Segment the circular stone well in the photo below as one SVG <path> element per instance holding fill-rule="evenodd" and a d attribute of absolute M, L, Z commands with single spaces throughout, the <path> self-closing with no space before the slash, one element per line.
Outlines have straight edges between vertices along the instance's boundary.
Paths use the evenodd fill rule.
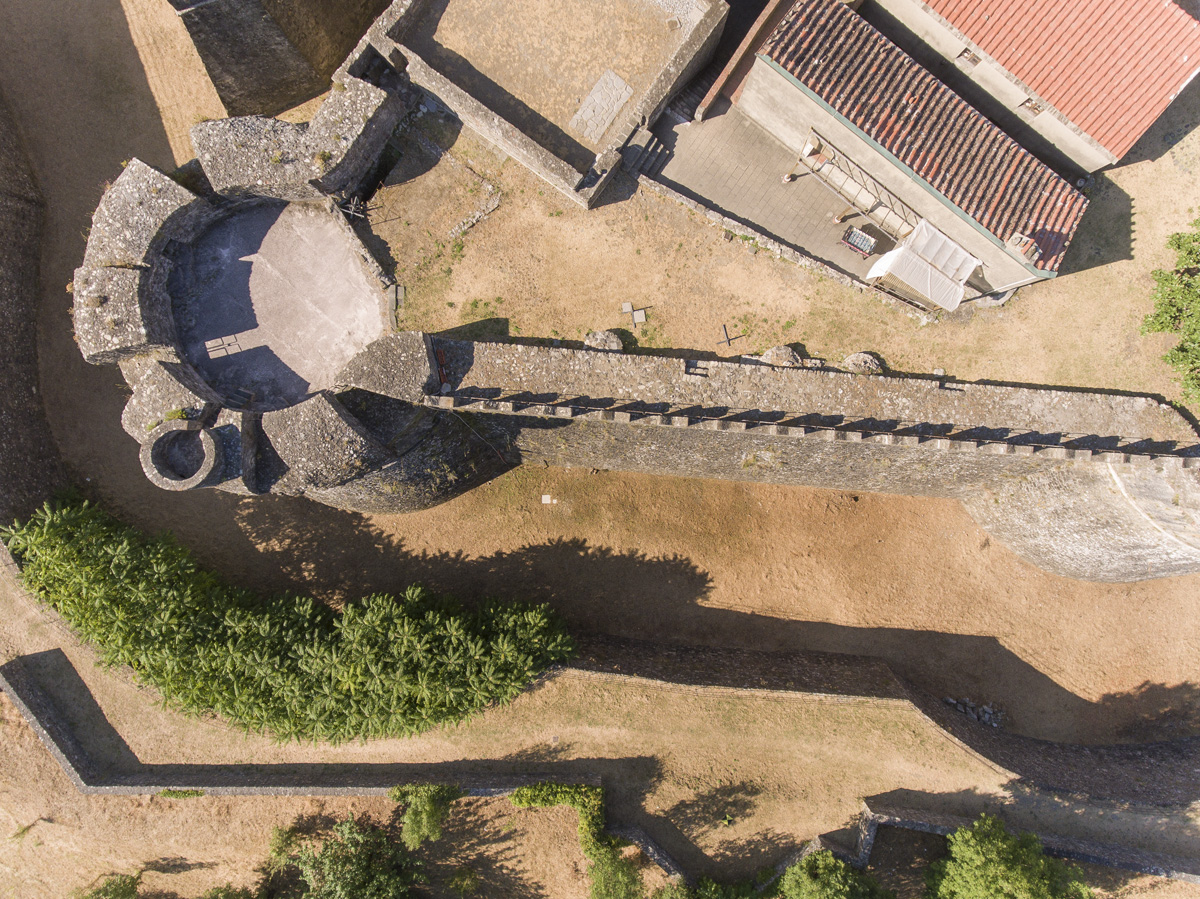
<path fill-rule="evenodd" d="M 197 422 L 183 421 L 172 421 L 160 424 L 151 432 L 149 442 L 142 445 L 140 462 L 147 478 L 162 489 L 180 491 L 202 486 L 220 467 L 223 461 L 221 448 L 211 433 Z"/>
<path fill-rule="evenodd" d="M 316 391 L 332 386 L 334 377 L 350 359 L 384 332 L 382 289 L 362 261 L 363 247 L 336 213 L 319 204 L 261 203 L 242 207 L 214 225 L 190 246 L 190 264 L 176 264 L 171 286 L 178 337 L 185 357 L 205 381 L 232 406 L 266 412 L 296 404 Z"/>

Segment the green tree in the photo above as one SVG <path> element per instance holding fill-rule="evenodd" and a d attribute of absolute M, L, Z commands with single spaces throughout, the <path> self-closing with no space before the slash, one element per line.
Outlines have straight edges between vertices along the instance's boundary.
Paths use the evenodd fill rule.
<path fill-rule="evenodd" d="M 927 874 L 927 894 L 930 899 L 1082 899 L 1090 899 L 1092 893 L 1079 879 L 1077 870 L 1046 856 L 1038 839 L 1031 833 L 1010 834 L 999 819 L 985 814 L 973 824 L 959 829 L 949 837 L 949 856 L 931 866 Z"/>
<path fill-rule="evenodd" d="M 319 849 L 309 846 L 301 847 L 295 860 L 307 889 L 304 895 L 307 899 L 407 899 L 413 884 L 423 882 L 418 863 L 403 847 L 392 842 L 381 828 L 349 819 L 335 825 L 332 835 L 324 840 Z"/>
<path fill-rule="evenodd" d="M 1164 356 L 1165 360 L 1181 373 L 1183 393 L 1191 402 L 1200 402 L 1200 219 L 1191 223 L 1192 231 L 1173 234 L 1168 240 L 1168 246 L 1177 253 L 1174 270 L 1157 270 L 1153 272 L 1155 286 L 1153 295 L 1155 303 L 1154 310 L 1143 320 L 1142 334 L 1154 332 L 1180 334 L 1180 342 Z"/>
<path fill-rule="evenodd" d="M 402 821 L 401 839 L 408 850 L 415 851 L 424 841 L 441 839 L 442 826 L 449 814 L 451 804 L 464 795 L 461 789 L 452 785 L 424 784 L 411 784 L 393 787 L 388 794 L 391 799 L 406 806 Z"/>
<path fill-rule="evenodd" d="M 799 862 L 789 867 L 782 877 L 780 891 L 781 899 L 887 899 L 893 894 L 882 887 L 872 878 L 857 871 L 827 850 L 821 850 L 810 854 Z"/>

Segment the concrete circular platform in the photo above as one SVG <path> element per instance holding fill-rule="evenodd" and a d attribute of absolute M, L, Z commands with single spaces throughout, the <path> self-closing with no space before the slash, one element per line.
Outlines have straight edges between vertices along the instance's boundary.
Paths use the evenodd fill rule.
<path fill-rule="evenodd" d="M 333 384 L 334 377 L 350 359 L 384 332 L 381 287 L 368 273 L 361 260 L 362 247 L 336 213 L 319 204 L 265 203 L 246 206 L 218 222 L 190 246 L 190 264 L 176 266 L 171 291 L 179 343 L 185 356 L 204 379 L 229 405 L 263 412 L 288 407 Z"/>

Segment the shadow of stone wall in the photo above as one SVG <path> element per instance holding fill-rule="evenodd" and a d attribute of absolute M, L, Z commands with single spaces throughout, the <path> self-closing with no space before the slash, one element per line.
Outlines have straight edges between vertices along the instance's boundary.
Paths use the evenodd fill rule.
<path fill-rule="evenodd" d="M 36 326 L 39 260 L 43 216 L 42 199 L 32 176 L 8 108 L 0 96 L 0 523 L 28 514 L 65 481 L 63 469 L 45 417 L 38 381 Z"/>
<path fill-rule="evenodd" d="M 387 0 L 170 0 L 183 21 L 229 115 L 273 115 L 316 96 L 328 88 L 331 76 L 375 19 L 387 6 Z"/>

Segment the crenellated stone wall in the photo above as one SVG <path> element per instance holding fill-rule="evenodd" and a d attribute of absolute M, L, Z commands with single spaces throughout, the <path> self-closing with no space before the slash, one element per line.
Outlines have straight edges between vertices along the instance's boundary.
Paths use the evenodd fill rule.
<path fill-rule="evenodd" d="M 141 162 L 133 160 L 101 200 L 75 286 L 75 328 L 81 350 L 92 363 L 119 363 L 133 392 L 122 421 L 140 444 L 146 476 L 166 490 L 212 487 L 243 494 L 284 493 L 359 512 L 392 513 L 426 509 L 522 463 L 957 498 L 982 526 L 1026 559 L 1064 577 L 1120 582 L 1200 571 L 1200 437 L 1180 413 L 1151 397 L 867 374 L 804 366 L 790 351 L 732 361 L 554 347 L 459 341 L 395 331 L 387 280 L 338 208 L 368 180 L 413 97 L 405 67 L 405 23 L 422 8 L 419 0 L 390 5 L 334 76 L 335 88 L 307 126 L 254 117 L 203 123 L 192 132 L 204 186 L 197 194 Z M 354 340 L 339 338 L 337 366 L 290 369 L 275 353 L 329 338 L 329 318 L 340 314 Z M 295 228 L 323 217 L 325 229 L 304 239 Z M 214 358 L 262 358 L 265 372 Z M 215 294 L 200 283 L 230 275 Z M 267 229 L 240 243 L 238 228 Z M 278 240 L 263 236 L 284 220 Z M 231 295 L 242 297 L 233 315 L 227 307 Z M 302 346 L 293 364 L 308 366 Z M 313 250 L 290 254 L 297 241 Z"/>

